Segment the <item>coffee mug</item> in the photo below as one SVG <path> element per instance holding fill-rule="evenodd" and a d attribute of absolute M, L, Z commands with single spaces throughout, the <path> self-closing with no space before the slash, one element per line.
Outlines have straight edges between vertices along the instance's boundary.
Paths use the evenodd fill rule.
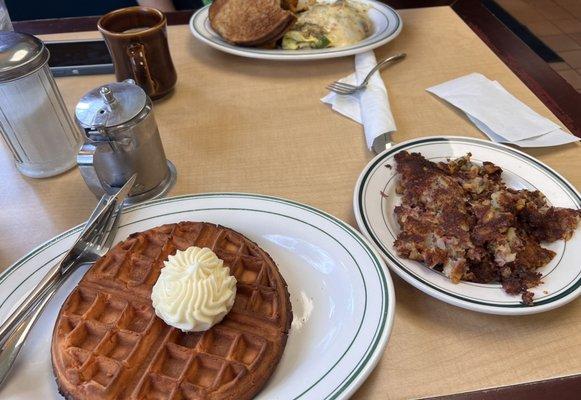
<path fill-rule="evenodd" d="M 106 42 L 114 62 L 117 82 L 132 78 L 145 91 L 150 98 L 157 99 L 167 94 L 175 85 L 177 78 L 176 72 L 170 54 L 167 39 L 167 21 L 165 15 L 157 9 L 137 6 L 125 8 L 113 11 L 101 17 L 97 25 Z"/>

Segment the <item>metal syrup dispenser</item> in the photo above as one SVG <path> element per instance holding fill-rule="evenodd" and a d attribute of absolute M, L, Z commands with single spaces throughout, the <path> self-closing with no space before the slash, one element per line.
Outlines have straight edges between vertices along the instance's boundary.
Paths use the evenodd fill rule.
<path fill-rule="evenodd" d="M 83 96 L 76 107 L 75 114 L 77 123 L 85 131 L 85 142 L 77 156 L 77 162 L 82 176 L 89 187 L 98 198 L 105 193 L 111 194 L 121 187 L 133 174 L 137 173 L 137 180 L 126 201 L 130 204 L 161 196 L 166 193 L 175 181 L 176 174 L 175 167 L 166 158 L 152 110 L 152 103 L 144 91 L 131 80 L 108 84 L 90 91 Z"/>

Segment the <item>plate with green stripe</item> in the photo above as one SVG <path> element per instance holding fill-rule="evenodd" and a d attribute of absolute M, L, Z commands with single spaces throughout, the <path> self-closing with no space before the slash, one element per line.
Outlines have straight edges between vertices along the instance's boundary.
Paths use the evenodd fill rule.
<path fill-rule="evenodd" d="M 123 212 L 115 241 L 122 240 L 132 233 L 168 223 L 183 221 L 205 221 L 227 226 L 243 234 L 266 250 L 276 262 L 288 285 L 294 317 L 285 351 L 276 371 L 257 398 L 264 399 L 347 399 L 356 391 L 378 362 L 388 341 L 393 322 L 395 302 L 394 291 L 389 273 L 381 257 L 362 235 L 345 223 L 326 213 L 304 204 L 269 196 L 235 193 L 212 193 L 160 199 L 128 207 Z M 55 320 L 61 305 L 87 269 L 82 267 L 69 279 L 59 291 L 33 329 L 9 377 L 0 391 L 0 397 L 8 399 L 61 399 L 54 381 L 50 359 L 50 341 Z M 0 277 L 0 321 L 4 320 L 26 294 L 72 245 L 82 228 L 78 226 L 42 244 L 7 269 Z"/>
<path fill-rule="evenodd" d="M 209 6 L 205 6 L 192 15 L 189 24 L 190 30 L 195 38 L 208 45 L 223 52 L 249 58 L 285 61 L 302 61 L 343 57 L 362 53 L 384 45 L 397 37 L 401 32 L 403 25 L 402 19 L 394 9 L 383 3 L 373 0 L 360 0 L 359 2 L 369 7 L 368 15 L 372 23 L 372 31 L 369 36 L 357 43 L 342 47 L 332 47 L 317 49 L 300 49 L 296 50 L 270 49 L 238 46 L 228 43 L 217 33 L 212 29 L 209 19 Z"/>
<path fill-rule="evenodd" d="M 570 208 L 577 210 L 581 209 L 581 196 L 576 188 L 553 169 L 525 153 L 511 147 L 479 139 L 460 137 L 426 137 L 401 143 L 377 155 L 364 169 L 359 178 L 354 191 L 354 211 L 359 228 L 382 255 L 390 268 L 403 279 L 426 294 L 453 305 L 480 312 L 503 315 L 519 315 L 532 314 L 550 310 L 571 302 L 581 294 L 581 228 L 579 227 L 570 240 L 540 244 L 556 253 L 552 260 L 538 271 L 542 276 L 540 286 L 530 289 L 534 294 L 532 305 L 523 304 L 521 297 L 507 294 L 498 283 L 484 284 L 462 281 L 453 284 L 443 273 L 426 267 L 421 263 L 399 257 L 394 247 L 394 242 L 400 230 L 393 210 L 402 201 L 396 191 L 398 177 L 394 155 L 401 151 L 421 153 L 426 159 L 436 162 L 452 159 L 471 153 L 473 162 L 478 164 L 489 160 L 503 169 L 502 178 L 509 188 L 542 191 L 553 206 Z"/>

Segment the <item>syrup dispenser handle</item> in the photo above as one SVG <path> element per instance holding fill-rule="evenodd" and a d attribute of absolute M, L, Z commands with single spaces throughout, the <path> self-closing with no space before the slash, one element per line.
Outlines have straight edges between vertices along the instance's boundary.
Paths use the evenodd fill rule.
<path fill-rule="evenodd" d="M 109 194 L 113 193 L 116 189 L 112 188 L 109 184 L 105 182 L 100 178 L 94 163 L 94 156 L 98 153 L 100 148 L 105 143 L 97 143 L 97 145 L 90 143 L 84 143 L 77 154 L 77 163 L 80 172 L 83 178 L 93 193 L 104 193 Z"/>

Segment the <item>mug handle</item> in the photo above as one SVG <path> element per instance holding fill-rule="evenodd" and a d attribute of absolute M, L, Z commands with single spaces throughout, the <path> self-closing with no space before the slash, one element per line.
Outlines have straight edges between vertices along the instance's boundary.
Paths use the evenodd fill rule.
<path fill-rule="evenodd" d="M 115 189 L 114 189 L 100 178 L 94 165 L 94 157 L 99 151 L 99 147 L 91 143 L 86 143 L 82 145 L 77 154 L 77 163 L 80 172 L 87 185 L 94 194 L 98 197 L 102 196 L 104 194 L 111 194 L 115 192 Z"/>
<path fill-rule="evenodd" d="M 150 96 L 155 92 L 156 85 L 151 76 L 150 70 L 146 59 L 144 46 L 140 43 L 132 43 L 127 48 L 127 54 L 129 58 L 133 72 L 134 79 L 139 86 L 143 88 L 146 93 Z"/>

